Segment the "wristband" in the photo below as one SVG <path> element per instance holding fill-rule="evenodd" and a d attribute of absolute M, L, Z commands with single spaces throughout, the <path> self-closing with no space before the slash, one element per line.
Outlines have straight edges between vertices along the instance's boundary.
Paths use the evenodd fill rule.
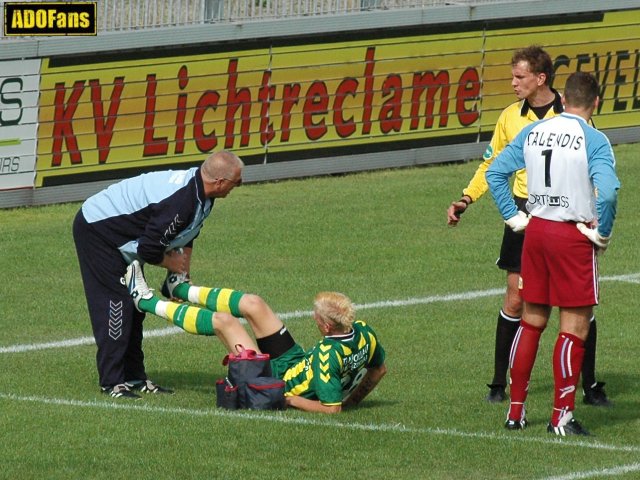
<path fill-rule="evenodd" d="M 464 204 L 468 207 L 470 204 L 470 202 L 465 199 L 464 196 L 460 198 L 459 202 L 465 203 Z"/>

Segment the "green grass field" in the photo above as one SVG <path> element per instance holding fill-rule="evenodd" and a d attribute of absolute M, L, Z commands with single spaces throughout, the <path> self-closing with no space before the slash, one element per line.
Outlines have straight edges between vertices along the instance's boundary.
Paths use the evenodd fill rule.
<path fill-rule="evenodd" d="M 638 360 L 640 266 L 637 245 L 640 220 L 633 195 L 640 189 L 640 145 L 615 147 L 622 186 L 613 242 L 599 264 L 602 277 L 601 305 L 597 309 L 599 341 L 598 373 L 615 405 L 607 410 L 577 404 L 576 415 L 594 435 L 588 438 L 559 440 L 545 433 L 552 402 L 551 352 L 557 330 L 556 313 L 542 341 L 528 400 L 529 430 L 510 433 L 503 428 L 507 405 L 492 405 L 483 401 L 492 372 L 495 319 L 502 302 L 505 275 L 495 267 L 503 224 L 489 195 L 470 208 L 457 228 L 446 227 L 445 211 L 450 201 L 456 199 L 479 163 L 471 163 L 385 171 L 242 186 L 217 204 L 195 247 L 192 272 L 195 283 L 234 288 L 262 295 L 284 318 L 297 341 L 309 347 L 319 335 L 308 313 L 315 292 L 328 289 L 346 292 L 360 307 L 358 316 L 373 325 L 386 348 L 389 373 L 359 408 L 332 417 L 295 411 L 232 413 L 215 409 L 214 380 L 224 374 L 222 345 L 214 338 L 197 337 L 169 330 L 163 319 L 147 316 L 145 347 L 147 371 L 152 379 L 177 391 L 173 397 L 147 397 L 137 402 L 110 399 L 99 392 L 90 326 L 70 228 L 79 203 L 0 211 L 0 246 L 3 280 L 0 302 L 0 479 L 229 479 L 252 478 L 275 479 L 525 479 L 640 478 L 640 376 Z M 164 271 L 147 268 L 149 282 L 158 287 Z"/>

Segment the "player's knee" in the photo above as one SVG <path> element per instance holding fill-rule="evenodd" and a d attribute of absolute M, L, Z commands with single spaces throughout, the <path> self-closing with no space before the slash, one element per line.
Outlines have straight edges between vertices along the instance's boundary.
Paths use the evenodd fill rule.
<path fill-rule="evenodd" d="M 507 291 L 507 295 L 505 296 L 503 309 L 504 313 L 511 317 L 517 318 L 522 315 L 523 306 L 523 302 L 518 289 L 514 291 L 508 288 Z"/>
<path fill-rule="evenodd" d="M 229 331 L 239 321 L 232 315 L 225 312 L 216 312 L 213 317 L 213 326 L 215 331 L 219 331 L 224 332 Z"/>
<path fill-rule="evenodd" d="M 241 299 L 239 305 L 243 316 L 248 317 L 254 317 L 258 316 L 268 308 L 267 304 L 260 296 L 253 294 L 244 294 Z"/>

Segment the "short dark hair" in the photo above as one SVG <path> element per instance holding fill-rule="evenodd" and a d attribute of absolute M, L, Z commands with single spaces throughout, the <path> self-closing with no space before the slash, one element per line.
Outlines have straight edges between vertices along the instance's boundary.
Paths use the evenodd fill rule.
<path fill-rule="evenodd" d="M 564 94 L 565 101 L 567 105 L 576 107 L 589 108 L 592 106 L 599 93 L 599 87 L 598 82 L 592 74 L 585 72 L 573 72 L 568 78 L 566 82 Z"/>
<path fill-rule="evenodd" d="M 538 45 L 533 45 L 516 51 L 513 56 L 511 62 L 513 66 L 522 61 L 528 62 L 531 72 L 535 74 L 545 73 L 546 77 L 545 84 L 550 86 L 553 76 L 553 63 L 549 54 Z"/>

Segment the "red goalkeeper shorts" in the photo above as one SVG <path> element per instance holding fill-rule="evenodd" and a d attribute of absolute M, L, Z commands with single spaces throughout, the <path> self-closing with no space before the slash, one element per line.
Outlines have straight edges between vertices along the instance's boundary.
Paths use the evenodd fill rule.
<path fill-rule="evenodd" d="M 520 294 L 525 302 L 562 307 L 580 307 L 597 305 L 599 292 L 596 250 L 590 240 L 578 231 L 575 222 L 558 222 L 532 217 L 526 229 L 522 259 Z"/>

